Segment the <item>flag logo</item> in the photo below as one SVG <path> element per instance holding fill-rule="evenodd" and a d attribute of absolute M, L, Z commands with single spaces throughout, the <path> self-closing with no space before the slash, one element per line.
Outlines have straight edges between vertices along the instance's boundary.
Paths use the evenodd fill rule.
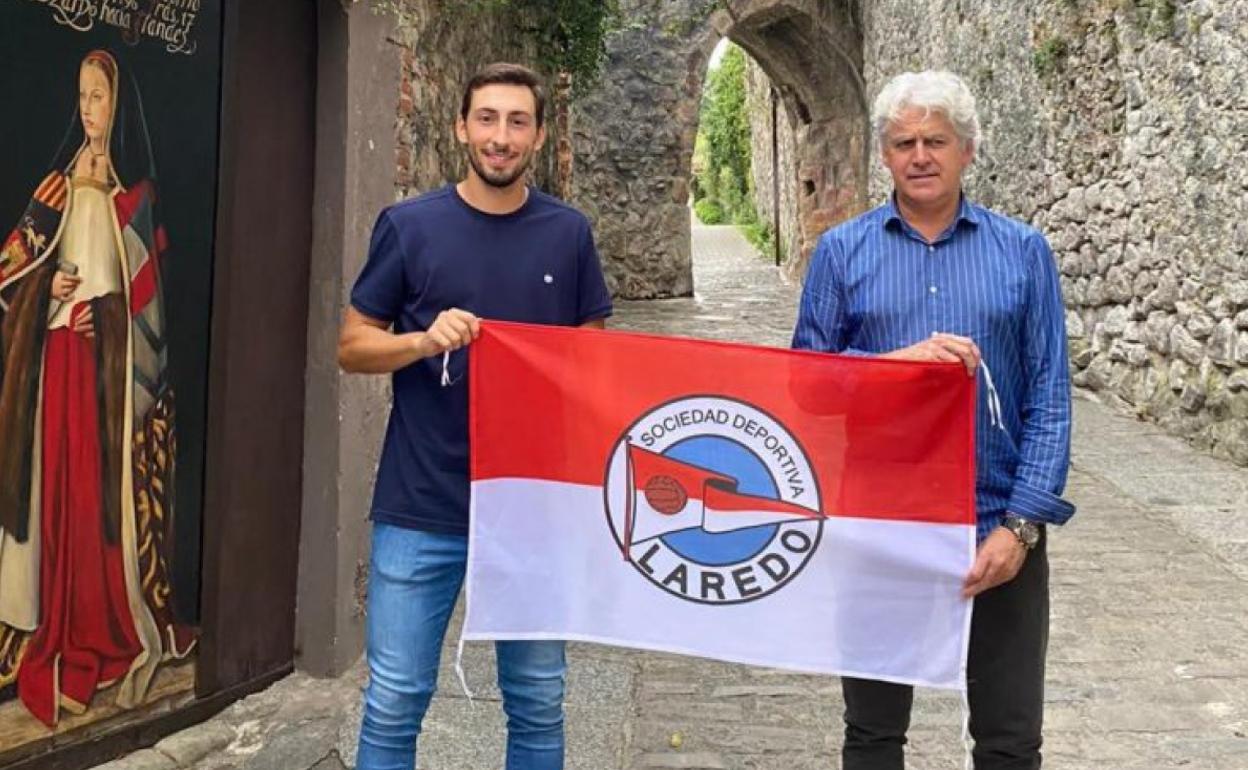
<path fill-rule="evenodd" d="M 655 407 L 633 422 L 618 439 L 607 462 L 604 490 L 608 526 L 623 557 L 653 585 L 681 599 L 702 604 L 729 605 L 760 600 L 793 581 L 819 547 L 825 517 L 817 480 L 807 455 L 795 436 L 773 416 L 742 400 L 706 395 L 680 398 Z"/>

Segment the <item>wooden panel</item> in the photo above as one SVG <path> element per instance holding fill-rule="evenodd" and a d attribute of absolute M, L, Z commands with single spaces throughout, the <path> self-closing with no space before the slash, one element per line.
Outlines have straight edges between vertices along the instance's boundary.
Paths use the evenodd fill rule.
<path fill-rule="evenodd" d="M 166 712 L 177 698 L 189 702 L 195 681 L 193 663 L 161 662 L 187 654 L 198 624 L 204 434 L 211 288 L 217 198 L 222 1 L 162 2 L 132 3 L 0 3 L 0 48 L 27 63 L 0 76 L 9 103 L 24 105 L 24 119 L 0 121 L 0 195 L 0 240 L 19 222 L 19 239 L 8 240 L 3 269 L 5 337 L 0 356 L 5 390 L 0 464 L 3 468 L 1 603 L 0 686 L 0 766 L 146 719 L 154 698 Z M 53 265 L 77 274 L 83 284 L 56 303 L 72 316 L 91 303 L 96 331 L 91 341 L 48 329 L 46 279 Z M 94 107 L 74 110 L 79 91 L 91 92 Z"/>
<path fill-rule="evenodd" d="M 36 757 L 57 746 L 77 743 L 88 744 L 104 735 L 124 731 L 128 728 L 166 715 L 192 701 L 195 676 L 193 660 L 166 666 L 158 670 L 142 704 L 132 709 L 122 709 L 114 703 L 115 686 L 98 692 L 92 709 L 81 715 L 69 715 L 61 719 L 50 738 L 47 726 L 29 714 L 19 702 L 15 701 L 0 705 L 0 746 L 18 749 L 0 753 L 0 767 L 9 762 L 17 762 L 17 758 Z M 40 761 L 49 762 L 48 758 L 40 757 Z"/>
<path fill-rule="evenodd" d="M 168 733 L 207 718 L 234 700 L 269 684 L 292 669 L 303 432 L 303 404 L 315 130 L 316 4 L 303 0 L 227 1 L 225 5 L 219 169 L 216 206 L 203 514 L 201 621 L 203 629 L 195 664 L 162 669 L 145 705 L 126 714 L 104 707 L 82 719 L 67 719 L 56 733 L 6 752 L 22 735 L 0 733 L 0 766 L 14 769 L 77 770 L 151 744 Z M 23 730 L 21 719 L 5 722 Z M 17 708 L 0 703 L 0 712 Z"/>
<path fill-rule="evenodd" d="M 268 0 L 261 2 L 229 2 L 226 7 L 219 197 L 209 387 L 208 442 L 205 499 L 202 623 L 198 692 L 202 697 L 287 668 L 292 662 L 303 434 L 303 404 L 315 130 L 316 4 L 301 0 Z"/>
<path fill-rule="evenodd" d="M 87 737 L 76 735 L 23 746 L 19 751 L 4 754 L 0 764 L 7 770 L 85 770 L 116 757 L 153 745 L 166 735 L 189 727 L 213 716 L 235 701 L 267 687 L 290 671 L 285 669 L 207 698 L 188 703 L 189 694 L 175 695 L 153 704 L 123 721 L 121 725 L 109 725 Z"/>

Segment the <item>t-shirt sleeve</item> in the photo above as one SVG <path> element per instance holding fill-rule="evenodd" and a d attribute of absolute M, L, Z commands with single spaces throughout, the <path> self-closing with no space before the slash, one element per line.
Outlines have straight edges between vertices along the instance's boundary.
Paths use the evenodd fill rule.
<path fill-rule="evenodd" d="M 613 313 L 612 300 L 604 279 L 600 259 L 588 222 L 583 222 L 578 251 L 578 295 L 577 325 L 608 317 Z"/>
<path fill-rule="evenodd" d="M 351 303 L 359 312 L 376 320 L 392 323 L 400 314 L 407 292 L 406 281 L 401 246 L 397 231 L 387 212 L 383 211 L 374 226 L 367 260 L 351 292 Z"/>

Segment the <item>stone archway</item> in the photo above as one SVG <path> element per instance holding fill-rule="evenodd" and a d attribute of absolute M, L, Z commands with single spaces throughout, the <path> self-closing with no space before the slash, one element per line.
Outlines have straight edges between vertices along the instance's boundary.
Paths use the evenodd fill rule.
<path fill-rule="evenodd" d="M 689 239 L 688 181 L 703 81 L 709 56 L 720 37 L 728 37 L 745 49 L 775 83 L 796 137 L 796 178 L 782 182 L 797 186 L 797 231 L 801 255 L 807 255 L 826 228 L 865 209 L 867 199 L 869 134 L 862 73 L 862 30 L 858 0 L 733 0 L 725 5 L 707 0 L 625 0 L 629 20 L 639 20 L 613 37 L 602 83 L 577 105 L 573 132 L 576 157 L 574 200 L 594 218 L 599 245 L 612 287 L 620 297 L 632 299 L 687 295 L 693 291 Z"/>

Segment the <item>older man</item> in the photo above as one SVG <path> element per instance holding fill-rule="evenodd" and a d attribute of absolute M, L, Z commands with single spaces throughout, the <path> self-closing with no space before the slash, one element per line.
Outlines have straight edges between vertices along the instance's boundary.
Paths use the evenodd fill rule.
<path fill-rule="evenodd" d="M 975 100 L 961 79 L 947 72 L 901 74 L 884 86 L 873 107 L 873 125 L 895 189 L 888 203 L 831 230 L 821 238 L 807 275 L 793 347 L 906 360 L 961 362 L 970 376 L 982 376 L 976 429 L 978 552 L 964 586 L 964 596 L 975 597 L 968 664 L 968 690 L 976 770 L 1021 770 L 1039 767 L 1049 606 L 1045 524 L 1062 525 L 1075 511 L 1061 496 L 1069 463 L 1070 393 L 1062 299 L 1053 257 L 1044 237 L 1031 227 L 971 203 L 963 193 L 962 174 L 973 160 L 980 136 Z M 901 770 L 912 701 L 912 687 L 848 678 L 843 680 L 846 728 L 843 761 L 844 770 Z M 1000 397 L 999 425 L 988 407 L 989 374 Z"/>

